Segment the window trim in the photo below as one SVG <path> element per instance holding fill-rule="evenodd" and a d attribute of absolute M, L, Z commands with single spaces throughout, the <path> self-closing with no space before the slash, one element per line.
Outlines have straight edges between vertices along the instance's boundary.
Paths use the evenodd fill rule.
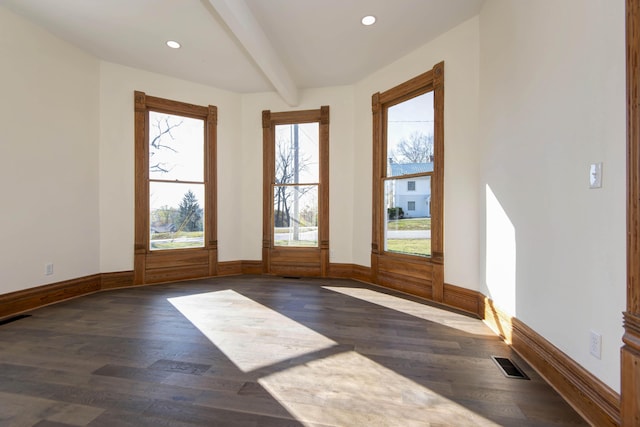
<path fill-rule="evenodd" d="M 318 109 L 283 112 L 272 112 L 266 109 L 262 113 L 263 141 L 263 235 L 262 258 L 264 274 L 273 274 L 327 277 L 329 272 L 329 106 L 322 106 Z M 318 194 L 318 247 L 302 247 L 274 246 L 273 216 L 273 189 L 275 185 L 275 126 L 280 125 L 319 122 L 319 171 Z"/>
<path fill-rule="evenodd" d="M 147 95 L 140 91 L 134 91 L 135 129 L 135 197 L 134 220 L 135 224 L 134 235 L 134 284 L 152 283 L 169 280 L 213 276 L 217 273 L 217 125 L 217 107 L 212 105 L 201 106 Z M 204 120 L 204 177 L 205 191 L 204 246 L 195 248 L 171 249 L 159 251 L 151 251 L 149 247 L 150 243 L 149 192 L 149 110 Z"/>
<path fill-rule="evenodd" d="M 443 301 L 444 269 L 444 212 L 443 208 L 444 202 L 444 62 L 440 62 L 430 70 L 422 74 L 383 92 L 378 92 L 372 95 L 373 146 L 372 201 L 372 241 L 371 258 L 372 282 L 407 291 L 438 301 Z M 386 179 L 386 108 L 430 91 L 434 91 L 434 169 L 432 173 L 431 210 L 431 257 L 426 257 L 394 253 L 384 251 L 384 183 Z M 410 271 L 410 265 L 421 270 L 410 278 L 404 275 L 402 271 Z"/>

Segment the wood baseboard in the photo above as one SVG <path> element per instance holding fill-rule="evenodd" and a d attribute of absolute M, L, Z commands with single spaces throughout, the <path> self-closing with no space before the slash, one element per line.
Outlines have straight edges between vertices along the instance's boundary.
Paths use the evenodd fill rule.
<path fill-rule="evenodd" d="M 119 272 L 101 273 L 101 290 L 104 290 L 130 287 L 134 285 L 134 271 L 123 271 Z"/>
<path fill-rule="evenodd" d="M 446 305 L 469 313 L 481 317 L 482 315 L 480 311 L 481 304 L 480 301 L 483 300 L 483 295 L 476 291 L 468 289 L 445 283 L 444 282 L 443 295 L 443 299 L 442 303 Z"/>
<path fill-rule="evenodd" d="M 262 274 L 263 265 L 262 261 L 248 260 L 243 260 L 241 261 L 235 261 L 219 262 L 218 267 L 217 276 L 224 276 L 246 274 Z"/>
<path fill-rule="evenodd" d="M 444 284 L 443 304 L 476 315 L 482 319 L 519 354 L 589 422 L 598 426 L 620 426 L 621 414 L 621 404 L 619 395 L 532 329 L 522 322 L 501 311 L 491 300 L 479 292 L 449 284 Z M 134 286 L 134 271 L 123 271 L 98 274 L 0 295 L 0 319 L 64 300 L 104 290 Z M 352 279 L 371 284 L 371 269 L 360 265 L 335 263 L 330 265 L 329 272 L 330 277 Z M 232 261 L 218 263 L 218 276 L 249 274 L 262 274 L 262 261 Z"/>
<path fill-rule="evenodd" d="M 366 267 L 359 265 L 353 265 L 352 275 L 351 279 L 367 282 L 371 282 L 371 275 L 372 277 L 371 269 L 370 267 Z"/>
<path fill-rule="evenodd" d="M 241 274 L 252 274 L 257 275 L 262 274 L 263 268 L 263 262 L 261 261 L 253 261 L 243 260 L 241 266 Z"/>
<path fill-rule="evenodd" d="M 331 263 L 329 270 L 329 277 L 355 280 L 371 284 L 373 284 L 371 276 L 371 268 L 355 264 L 337 263 Z"/>
<path fill-rule="evenodd" d="M 496 307 L 492 300 L 481 294 L 482 296 L 479 302 L 479 315 L 490 328 L 508 344 L 512 345 L 512 317 Z"/>
<path fill-rule="evenodd" d="M 223 276 L 238 275 L 242 274 L 242 261 L 227 261 L 225 262 L 218 262 L 217 267 L 217 272 L 219 276 Z"/>
<path fill-rule="evenodd" d="M 605 384 L 529 327 L 517 319 L 512 319 L 512 347 L 550 384 L 588 421 L 593 425 L 600 426 L 620 426 L 620 396 Z"/>
<path fill-rule="evenodd" d="M 90 276 L 54 283 L 0 295 L 0 318 L 8 317 L 13 315 L 61 301 L 99 291 L 101 288 L 101 274 L 96 274 Z"/>
<path fill-rule="evenodd" d="M 484 297 L 481 305 L 484 321 L 499 335 L 534 369 L 586 420 L 594 426 L 620 426 L 620 395 L 614 391 L 555 346 L 521 321 L 510 316 L 496 307 L 490 299 Z"/>
<path fill-rule="evenodd" d="M 335 263 L 331 263 L 329 267 L 329 276 L 332 278 L 341 278 L 348 279 L 353 277 L 353 270 L 354 264 Z"/>

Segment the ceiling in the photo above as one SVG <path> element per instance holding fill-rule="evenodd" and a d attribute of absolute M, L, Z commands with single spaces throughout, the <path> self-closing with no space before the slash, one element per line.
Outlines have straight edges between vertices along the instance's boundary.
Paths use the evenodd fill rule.
<path fill-rule="evenodd" d="M 104 60 L 197 82 L 236 92 L 247 93 L 277 90 L 290 105 L 296 105 L 298 90 L 306 88 L 353 84 L 374 71 L 392 62 L 477 14 L 484 0 L 178 0 L 0 0 L 1 5 L 43 27 L 55 35 Z M 376 25 L 366 27 L 360 21 L 365 14 L 377 16 Z M 168 40 L 176 40 L 182 44 L 181 49 L 169 49 L 164 42 Z"/>

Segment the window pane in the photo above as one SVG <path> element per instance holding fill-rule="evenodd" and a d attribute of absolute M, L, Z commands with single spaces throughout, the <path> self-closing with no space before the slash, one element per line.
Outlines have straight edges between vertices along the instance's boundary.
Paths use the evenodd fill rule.
<path fill-rule="evenodd" d="M 415 190 L 408 194 L 408 179 L 390 179 L 385 181 L 385 193 L 384 197 L 386 214 L 384 234 L 385 238 L 385 251 L 414 255 L 431 256 L 431 176 L 410 178 L 415 182 Z"/>
<path fill-rule="evenodd" d="M 433 172 L 433 162 L 434 110 L 433 92 L 429 92 L 392 106 L 387 109 L 387 133 L 386 137 L 387 145 L 387 177 L 428 172 Z"/>
<path fill-rule="evenodd" d="M 204 181 L 204 120 L 150 111 L 149 116 L 149 179 L 192 181 Z"/>
<path fill-rule="evenodd" d="M 306 186 L 274 186 L 274 246 L 318 246 L 318 185 L 310 185 Z"/>
<path fill-rule="evenodd" d="M 156 250 L 204 247 L 204 220 L 205 216 L 204 209 L 204 184 L 194 184 L 150 182 L 150 250 Z"/>
<path fill-rule="evenodd" d="M 275 182 L 279 184 L 314 183 L 319 183 L 319 165 L 318 161 L 319 155 L 319 122 L 312 123 L 281 125 L 275 125 Z"/>

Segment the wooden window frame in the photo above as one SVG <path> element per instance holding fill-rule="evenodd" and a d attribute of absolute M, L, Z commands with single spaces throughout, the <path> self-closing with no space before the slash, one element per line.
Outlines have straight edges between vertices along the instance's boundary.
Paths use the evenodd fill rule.
<path fill-rule="evenodd" d="M 134 91 L 135 122 L 135 203 L 134 260 L 134 284 L 145 284 L 212 276 L 217 275 L 217 153 L 217 106 L 201 106 L 147 95 L 143 92 Z M 204 247 L 150 251 L 149 182 L 149 111 L 153 111 L 204 120 L 204 175 L 205 193 Z"/>
<path fill-rule="evenodd" d="M 371 278 L 373 283 L 407 292 L 437 301 L 443 302 L 444 278 L 444 129 L 444 62 L 440 62 L 428 71 L 384 92 L 375 93 L 372 97 L 373 132 L 373 170 Z M 386 128 L 386 108 L 431 91 L 434 93 L 434 171 L 430 173 L 432 181 L 431 206 L 431 257 L 426 257 L 395 253 L 384 251 L 384 182 L 387 177 Z M 409 175 L 396 178 L 411 178 Z"/>
<path fill-rule="evenodd" d="M 266 110 L 262 112 L 263 140 L 263 242 L 262 253 L 263 273 L 268 274 L 288 276 L 314 276 L 327 277 L 329 272 L 329 106 L 323 106 L 319 109 L 282 112 L 273 112 Z M 318 246 L 312 248 L 298 247 L 274 246 L 273 225 L 273 189 L 275 185 L 275 126 L 280 125 L 308 123 L 318 122 L 319 126 L 319 171 L 318 194 Z"/>
<path fill-rule="evenodd" d="M 627 146 L 627 277 L 626 310 L 623 314 L 624 320 L 623 325 L 625 330 L 621 352 L 621 426 L 637 426 L 640 421 L 640 0 L 626 0 L 626 36 Z"/>

